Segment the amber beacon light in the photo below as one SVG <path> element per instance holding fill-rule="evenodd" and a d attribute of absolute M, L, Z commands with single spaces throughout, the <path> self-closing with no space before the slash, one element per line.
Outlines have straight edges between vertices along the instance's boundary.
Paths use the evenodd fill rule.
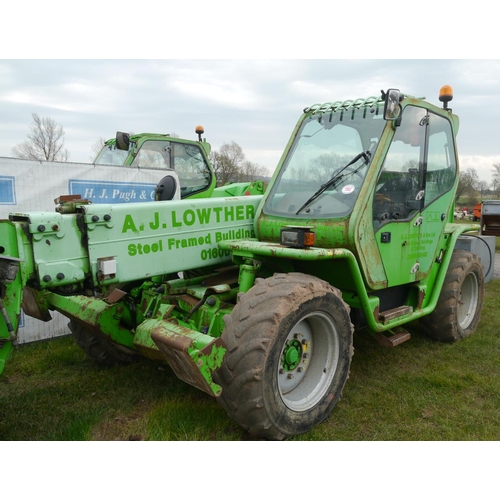
<path fill-rule="evenodd" d="M 439 100 L 444 103 L 443 105 L 444 109 L 448 109 L 448 102 L 450 102 L 453 98 L 453 92 L 452 87 L 448 85 L 444 85 L 440 90 L 439 96 Z"/>

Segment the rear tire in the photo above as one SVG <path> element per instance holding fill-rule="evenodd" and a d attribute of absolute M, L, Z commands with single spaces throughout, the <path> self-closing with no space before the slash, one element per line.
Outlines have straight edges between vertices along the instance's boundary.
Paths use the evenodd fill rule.
<path fill-rule="evenodd" d="M 225 317 L 226 327 L 222 334 L 227 350 L 221 369 L 214 374 L 215 381 L 222 386 L 222 393 L 218 400 L 230 417 L 251 434 L 265 439 L 278 439 L 307 432 L 327 418 L 341 397 L 343 388 L 348 377 L 353 350 L 352 342 L 353 330 L 349 316 L 349 308 L 344 302 L 339 291 L 325 282 L 314 277 L 298 273 L 277 274 L 267 279 L 257 279 L 254 286 L 246 293 L 239 295 L 237 304 L 230 315 Z"/>
<path fill-rule="evenodd" d="M 90 358 L 102 365 L 107 366 L 114 366 L 131 363 L 137 359 L 137 354 L 132 350 L 110 341 L 103 337 L 90 331 L 80 324 L 71 320 L 68 325 L 72 333 L 76 343 Z"/>
<path fill-rule="evenodd" d="M 476 329 L 480 319 L 484 295 L 484 278 L 482 266 L 479 258 L 475 254 L 461 250 L 455 250 L 452 257 L 436 308 L 432 313 L 421 320 L 421 325 L 428 336 L 436 340 L 444 342 L 454 342 L 470 336 Z"/>

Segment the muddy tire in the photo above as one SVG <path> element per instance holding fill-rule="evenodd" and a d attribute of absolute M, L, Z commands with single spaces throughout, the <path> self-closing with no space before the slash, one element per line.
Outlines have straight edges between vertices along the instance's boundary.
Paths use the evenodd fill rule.
<path fill-rule="evenodd" d="M 484 295 L 484 279 L 482 265 L 477 255 L 466 251 L 455 250 L 452 257 L 436 308 L 432 313 L 421 320 L 420 324 L 425 333 L 433 339 L 444 342 L 454 342 L 470 336 L 477 328 L 480 318 Z"/>
<path fill-rule="evenodd" d="M 137 359 L 137 355 L 134 351 L 108 340 L 103 337 L 92 332 L 84 327 L 80 324 L 70 320 L 68 326 L 71 331 L 77 345 L 92 359 L 102 365 L 107 366 L 114 366 L 131 363 Z"/>
<path fill-rule="evenodd" d="M 252 435 L 267 439 L 282 439 L 286 437 L 307 432 L 326 419 L 340 398 L 349 373 L 353 349 L 352 343 L 353 331 L 349 316 L 349 308 L 344 302 L 339 291 L 325 282 L 314 277 L 298 273 L 277 274 L 267 279 L 257 279 L 254 286 L 247 293 L 239 295 L 237 304 L 231 314 L 225 317 L 226 326 L 222 334 L 227 350 L 221 369 L 214 374 L 215 381 L 222 386 L 222 393 L 218 400 L 231 418 Z"/>

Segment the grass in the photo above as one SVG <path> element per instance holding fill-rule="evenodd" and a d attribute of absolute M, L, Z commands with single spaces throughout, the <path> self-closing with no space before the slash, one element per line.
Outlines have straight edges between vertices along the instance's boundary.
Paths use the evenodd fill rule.
<path fill-rule="evenodd" d="M 177 379 L 170 368 L 145 359 L 131 365 L 108 369 L 101 368 L 85 356 L 69 336 L 22 347 L 13 354 L 0 380 L 0 440 L 7 441 L 109 441 L 115 440 L 184 441 L 237 441 L 253 439 L 228 418 L 215 399 Z M 382 347 L 366 334 L 360 332 L 354 337 L 355 352 L 343 397 L 328 420 L 308 433 L 290 440 L 299 441 L 495 441 L 500 439 L 500 337 L 498 333 L 498 311 L 500 307 L 500 279 L 487 284 L 481 323 L 474 336 L 452 345 L 436 343 L 415 331 L 411 340 L 392 349 Z"/>

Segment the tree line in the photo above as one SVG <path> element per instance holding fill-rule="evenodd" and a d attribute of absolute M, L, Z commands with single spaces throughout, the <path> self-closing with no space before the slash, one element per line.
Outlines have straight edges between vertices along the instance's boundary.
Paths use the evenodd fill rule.
<path fill-rule="evenodd" d="M 482 200 L 486 196 L 498 196 L 500 191 L 500 163 L 492 164 L 492 179 L 491 184 L 484 180 L 480 180 L 476 169 L 471 167 L 468 168 L 460 172 L 459 182 L 455 196 L 455 200 L 457 203 L 460 199 L 464 205 L 473 206 Z"/>

